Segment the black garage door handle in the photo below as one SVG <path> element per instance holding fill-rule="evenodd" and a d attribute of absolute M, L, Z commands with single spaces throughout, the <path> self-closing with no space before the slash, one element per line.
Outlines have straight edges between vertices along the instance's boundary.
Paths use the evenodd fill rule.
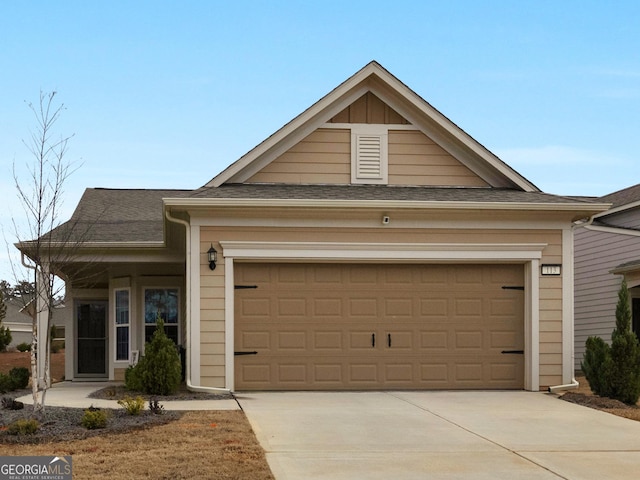
<path fill-rule="evenodd" d="M 234 354 L 235 356 L 250 355 L 255 355 L 259 352 L 255 351 L 235 351 Z"/>
<path fill-rule="evenodd" d="M 504 350 L 500 353 L 505 354 L 524 354 L 524 350 Z"/>

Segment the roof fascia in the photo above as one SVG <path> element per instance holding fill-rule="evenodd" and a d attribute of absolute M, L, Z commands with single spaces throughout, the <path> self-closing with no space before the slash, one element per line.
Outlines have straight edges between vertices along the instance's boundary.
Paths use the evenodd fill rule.
<path fill-rule="evenodd" d="M 480 210 L 478 209 L 499 210 L 574 211 L 585 212 L 585 215 L 592 215 L 607 208 L 609 204 L 573 203 L 504 202 L 424 201 L 389 200 L 345 200 L 323 199 L 262 199 L 240 198 L 187 198 L 165 198 L 163 201 L 165 208 L 175 207 L 176 209 L 185 210 L 203 208 L 220 208 L 229 207 L 246 208 L 250 207 L 303 208 L 380 208 L 411 209 Z"/>
<path fill-rule="evenodd" d="M 298 136 L 291 140 L 291 146 L 336 114 L 365 93 L 368 89 L 365 85 L 355 88 L 370 75 L 381 68 L 376 62 L 371 62 L 358 72 L 337 87 L 332 91 L 281 128 L 210 181 L 204 186 L 211 187 L 217 187 L 229 181 L 243 181 L 237 178 L 241 172 L 259 157 L 268 153 L 288 136 L 299 130 Z M 269 163 L 274 157 L 270 156 L 264 163 Z M 312 122 L 315 118 L 318 121 Z M 303 135 L 303 131 L 308 133 Z"/>
<path fill-rule="evenodd" d="M 525 191 L 534 192 L 540 191 L 537 187 L 508 166 L 375 61 L 371 62 L 301 114 L 231 165 L 204 186 L 217 187 L 227 182 L 240 183 L 246 180 L 262 168 L 294 145 L 368 91 L 372 92 L 380 98 L 441 145 L 450 153 L 491 185 L 495 187 L 517 187 Z M 478 157 L 484 162 L 477 162 Z"/>
<path fill-rule="evenodd" d="M 517 187 L 528 192 L 540 192 L 538 188 L 502 161 L 472 137 L 418 95 L 390 74 L 390 78 L 383 80 L 392 86 L 402 97 L 398 97 L 388 93 L 388 89 L 373 80 L 371 91 L 383 101 L 391 106 L 399 113 L 449 153 L 493 187 Z M 485 162 L 477 162 L 478 156 Z"/>
<path fill-rule="evenodd" d="M 585 225 L 584 228 L 588 230 L 608 233 L 621 235 L 634 236 L 640 236 L 640 230 L 636 230 L 619 227 L 613 227 L 596 225 L 590 224 L 592 225 Z"/>
<path fill-rule="evenodd" d="M 594 216 L 595 219 L 623 212 L 635 208 L 640 207 L 640 200 L 639 200 L 613 208 L 601 213 Z"/>

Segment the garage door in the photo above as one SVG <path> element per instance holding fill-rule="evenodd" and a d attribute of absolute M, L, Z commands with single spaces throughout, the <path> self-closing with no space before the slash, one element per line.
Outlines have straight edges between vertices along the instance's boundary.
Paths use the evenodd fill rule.
<path fill-rule="evenodd" d="M 237 390 L 472 389 L 478 388 L 521 389 L 524 385 L 524 301 L 522 265 L 467 265 L 255 264 L 236 264 L 235 279 L 235 384 Z"/>

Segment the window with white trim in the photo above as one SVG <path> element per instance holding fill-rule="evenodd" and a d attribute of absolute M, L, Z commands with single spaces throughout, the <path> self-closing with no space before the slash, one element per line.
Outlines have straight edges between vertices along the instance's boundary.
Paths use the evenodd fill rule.
<path fill-rule="evenodd" d="M 130 290 L 128 289 L 117 289 L 114 291 L 115 301 L 115 312 L 114 316 L 115 322 L 115 361 L 128 361 L 130 350 Z"/>
<path fill-rule="evenodd" d="M 351 179 L 353 184 L 388 184 L 388 157 L 387 153 L 388 127 L 385 125 L 363 124 L 353 124 L 351 127 Z"/>
<path fill-rule="evenodd" d="M 145 288 L 144 293 L 144 311 L 145 333 L 145 342 L 150 342 L 156 329 L 157 320 L 160 318 L 164 321 L 164 329 L 167 336 L 179 345 L 179 288 Z"/>

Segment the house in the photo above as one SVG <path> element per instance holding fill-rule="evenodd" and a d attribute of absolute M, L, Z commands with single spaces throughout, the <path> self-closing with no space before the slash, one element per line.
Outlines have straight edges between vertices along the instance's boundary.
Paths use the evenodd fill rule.
<path fill-rule="evenodd" d="M 33 318 L 34 310 L 31 301 L 20 297 L 8 297 L 4 299 L 6 307 L 6 315 L 2 322 L 2 326 L 9 328 L 12 338 L 7 350 L 15 350 L 18 345 L 22 343 L 31 344 L 33 335 Z M 51 323 L 55 328 L 56 338 L 58 340 L 64 337 L 64 325 L 61 325 L 64 317 L 61 313 L 64 306 L 61 302 L 55 305 L 54 316 Z"/>
<path fill-rule="evenodd" d="M 612 204 L 610 210 L 596 214 L 580 228 L 575 230 L 575 343 L 576 357 L 575 368 L 580 369 L 588 336 L 599 336 L 608 341 L 615 326 L 615 314 L 618 298 L 617 294 L 623 277 L 626 278 L 632 303 L 632 326 L 635 333 L 640 336 L 640 184 L 598 198 L 596 202 Z"/>
<path fill-rule="evenodd" d="M 162 317 L 168 335 L 185 350 L 187 385 L 194 389 L 257 390 L 444 389 L 538 389 L 573 381 L 573 222 L 603 211 L 607 205 L 546 194 L 495 156 L 377 63 L 373 61 L 205 184 L 194 191 L 87 189 L 70 221 L 52 233 L 53 238 L 73 238 L 75 230 L 84 232 L 66 264 L 56 266 L 67 285 L 67 379 L 120 379 Z"/>

